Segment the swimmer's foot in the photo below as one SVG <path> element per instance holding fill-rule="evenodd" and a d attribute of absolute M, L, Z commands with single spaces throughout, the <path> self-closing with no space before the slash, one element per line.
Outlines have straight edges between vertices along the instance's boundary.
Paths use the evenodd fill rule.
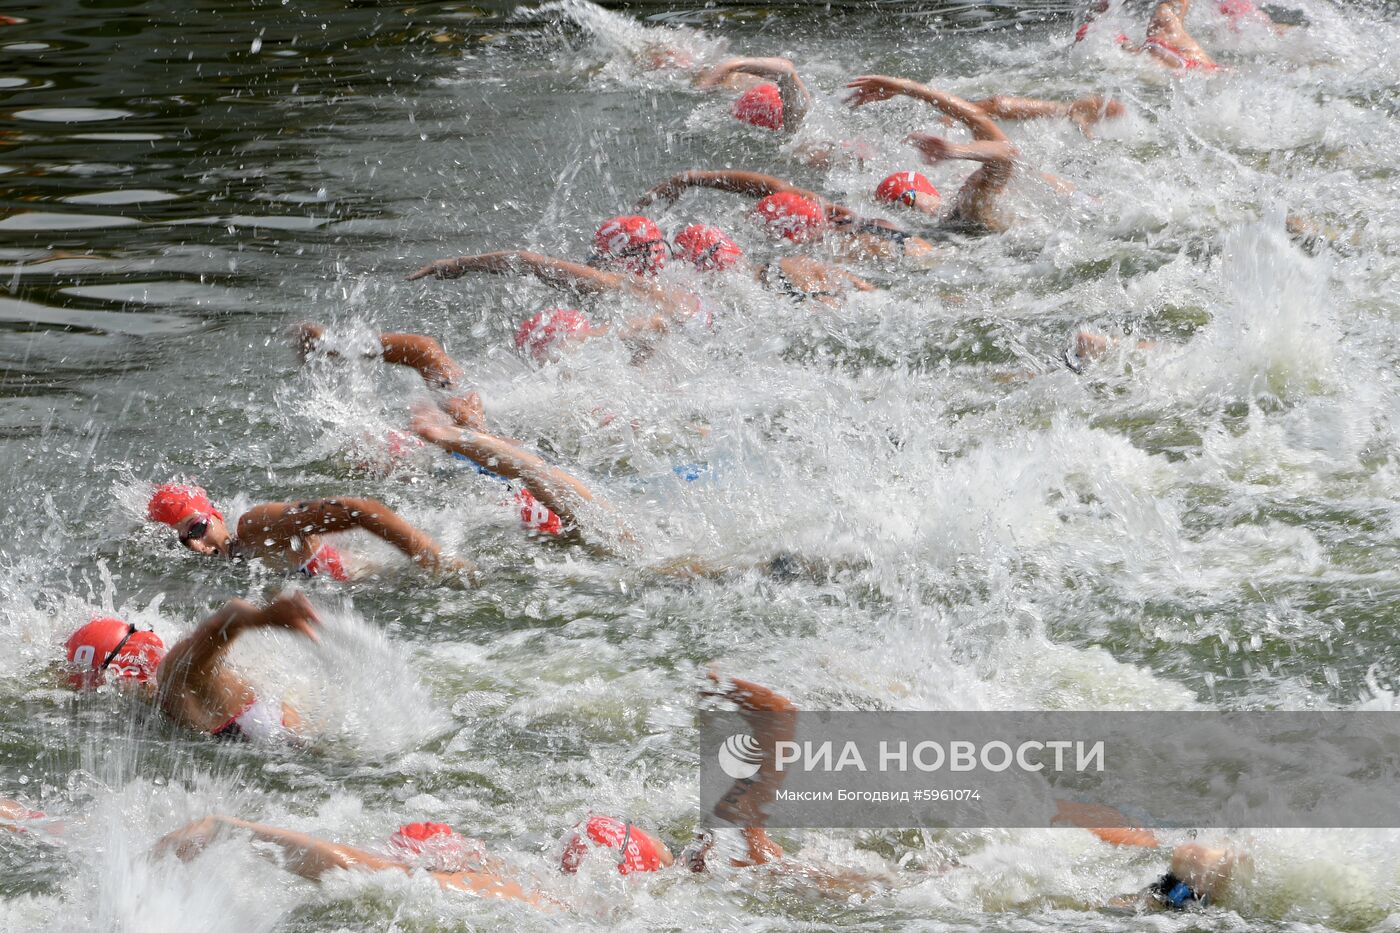
<path fill-rule="evenodd" d="M 1084 363 L 1081 357 L 1076 354 L 1072 355 L 1070 350 L 1067 348 L 1061 351 L 1060 360 L 1069 371 L 1076 375 L 1083 375 L 1084 371 Z"/>

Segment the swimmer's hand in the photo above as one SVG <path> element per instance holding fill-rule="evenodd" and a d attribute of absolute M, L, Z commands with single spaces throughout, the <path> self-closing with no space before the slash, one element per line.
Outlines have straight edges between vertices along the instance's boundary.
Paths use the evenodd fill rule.
<path fill-rule="evenodd" d="M 483 576 L 477 565 L 468 560 L 454 557 L 440 556 L 429 566 L 427 562 L 423 562 L 423 566 L 432 573 L 436 582 L 451 588 L 462 589 L 476 588 L 481 585 Z"/>
<path fill-rule="evenodd" d="M 915 147 L 924 157 L 927 162 L 934 163 L 941 161 L 960 158 L 959 147 L 942 136 L 926 133 L 911 133 L 904 140 Z"/>
<path fill-rule="evenodd" d="M 460 263 L 455 259 L 439 259 L 420 268 L 406 277 L 407 282 L 429 277 L 441 279 L 454 279 L 462 276 L 464 271 Z"/>
<path fill-rule="evenodd" d="M 152 851 L 154 856 L 161 858 L 173 854 L 182 861 L 188 862 L 202 853 L 217 837 L 225 828 L 236 825 L 236 821 L 220 816 L 210 816 L 190 823 L 165 835 L 157 842 Z"/>
<path fill-rule="evenodd" d="M 456 425 L 474 431 L 487 432 L 488 430 L 484 414 L 484 405 L 478 392 L 470 391 L 461 396 L 442 400 L 439 404 L 440 409 L 450 417 Z"/>
<path fill-rule="evenodd" d="M 288 335 L 292 340 L 302 362 L 305 363 L 309 357 L 318 347 L 324 336 L 325 328 L 318 324 L 311 322 L 302 322 L 288 329 Z"/>
<path fill-rule="evenodd" d="M 320 641 L 319 630 L 323 624 L 306 596 L 300 592 L 285 596 L 280 596 L 265 608 L 245 617 L 247 628 L 278 628 L 299 634 L 315 643 Z"/>
<path fill-rule="evenodd" d="M 891 99 L 898 96 L 911 94 L 912 89 L 919 88 L 918 84 L 909 80 L 877 75 L 856 77 L 845 86 L 852 92 L 844 99 L 848 106 L 856 108 L 872 103 Z"/>

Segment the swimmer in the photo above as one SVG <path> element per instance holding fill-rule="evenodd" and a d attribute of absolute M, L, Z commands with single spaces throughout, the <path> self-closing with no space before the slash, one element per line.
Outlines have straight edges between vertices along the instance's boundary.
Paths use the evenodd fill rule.
<path fill-rule="evenodd" d="M 876 285 L 840 267 L 805 256 L 784 256 L 759 266 L 747 261 L 741 248 L 728 236 L 717 228 L 700 224 L 691 224 L 677 233 L 673 245 L 674 254 L 689 261 L 697 272 L 706 273 L 728 271 L 750 275 L 764 288 L 787 297 L 799 303 L 814 301 L 831 306 L 839 305 L 850 290 L 868 292 L 876 290 Z"/>
<path fill-rule="evenodd" d="M 595 324 L 576 309 L 556 309 L 539 314 L 524 322 L 516 337 L 517 347 L 527 351 L 540 363 L 546 362 L 567 346 L 610 334 L 629 342 L 664 333 L 678 323 L 691 320 L 704 312 L 697 296 L 675 288 L 643 280 L 634 276 L 526 251 L 514 250 L 436 260 L 411 273 L 406 279 L 412 281 L 424 278 L 453 279 L 472 273 L 535 277 L 544 284 L 582 296 L 621 294 L 637 298 L 657 308 L 658 314 L 641 316 L 614 326 Z"/>
<path fill-rule="evenodd" d="M 481 398 L 475 391 L 462 391 L 463 368 L 447 352 L 440 342 L 431 337 L 419 334 L 386 332 L 377 336 L 382 352 L 366 354 L 390 364 L 405 366 L 417 372 L 428 387 L 454 393 L 438 399 L 438 406 L 461 426 L 485 429 L 485 421 Z M 303 362 L 318 350 L 331 358 L 338 358 L 341 354 L 333 349 L 325 349 L 325 326 L 312 322 L 301 322 L 290 329 L 290 334 Z"/>
<path fill-rule="evenodd" d="M 674 203 L 689 188 L 706 188 L 749 196 L 758 199 L 751 215 L 771 233 L 797 243 L 829 241 L 843 258 L 858 259 L 934 256 L 937 251 L 933 244 L 883 221 L 865 220 L 848 208 L 833 203 L 820 195 L 769 175 L 739 170 L 702 171 L 691 170 L 672 177 L 645 192 L 638 203 L 639 208 L 656 202 Z"/>
<path fill-rule="evenodd" d="M 703 71 L 696 77 L 695 86 L 701 89 L 740 85 L 744 86 L 743 93 L 734 101 L 732 112 L 735 119 L 750 125 L 791 134 L 795 133 L 811 108 L 813 97 L 789 59 L 778 57 L 733 57 Z M 762 83 L 734 80 L 740 75 L 762 79 Z"/>
<path fill-rule="evenodd" d="M 929 103 L 970 130 L 974 138 L 972 143 L 957 144 L 935 134 L 912 133 L 907 138 L 930 164 L 946 160 L 967 160 L 983 163 L 965 181 L 953 201 L 952 209 L 941 220 L 940 225 L 966 232 L 994 232 L 1006 229 L 1006 221 L 997 209 L 997 201 L 1011 179 L 1018 153 L 1006 135 L 981 108 L 960 98 L 910 80 L 879 75 L 857 77 L 847 85 L 851 92 L 846 101 L 854 108 L 900 96 L 906 96 Z M 914 200 L 911 206 L 921 213 L 937 216 L 941 206 L 937 191 Z"/>
<path fill-rule="evenodd" d="M 1136 894 L 1114 898 L 1106 906 L 1113 911 L 1182 910 L 1191 907 L 1206 907 L 1226 896 L 1235 870 L 1250 867 L 1249 856 L 1230 849 L 1202 845 L 1192 842 L 1173 848 L 1168 872 Z M 1055 826 L 1073 826 L 1086 829 L 1109 845 L 1157 850 L 1162 843 L 1152 830 L 1136 826 L 1120 811 L 1105 805 L 1057 801 L 1057 811 L 1051 822 Z"/>
<path fill-rule="evenodd" d="M 66 642 L 66 682 L 77 690 L 95 689 L 108 681 L 161 710 L 173 722 L 217 738 L 258 742 L 295 740 L 303 726 L 297 711 L 286 703 L 259 697 L 253 687 L 225 664 L 235 642 L 247 632 L 258 629 L 284 630 L 317 642 L 320 620 L 303 594 L 280 597 L 262 609 L 240 599 L 231 600 L 168 650 L 157 635 L 114 618 L 98 618 L 77 629 Z"/>
<path fill-rule="evenodd" d="M 1165 0 L 1155 8 L 1148 26 L 1146 37 L 1141 46 L 1134 46 L 1129 42 L 1120 40 L 1120 45 L 1128 52 L 1146 53 L 1160 65 L 1176 71 L 1216 72 L 1221 68 L 1209 54 L 1186 29 L 1184 22 L 1188 12 L 1190 0 Z"/>
<path fill-rule="evenodd" d="M 549 533 L 565 538 L 580 539 L 586 526 L 582 514 L 589 509 L 616 514 L 616 510 L 581 481 L 511 441 L 480 430 L 472 430 L 453 425 L 438 411 L 427 407 L 418 407 L 412 426 L 415 433 L 424 440 L 473 463 L 495 476 L 520 483 L 531 497 L 531 501 L 554 516 Z M 624 528 L 620 528 L 620 537 L 629 543 L 633 536 Z"/>
<path fill-rule="evenodd" d="M 677 289 L 650 284 L 640 284 L 621 275 L 529 252 L 510 251 L 438 260 L 409 274 L 409 281 L 427 277 L 451 279 L 473 272 L 488 274 L 533 275 L 546 284 L 582 295 L 612 291 L 635 295 L 663 309 L 661 318 L 642 318 L 624 325 L 618 333 L 625 339 L 666 329 L 674 320 L 687 319 L 699 309 L 699 299 Z M 679 232 L 670 248 L 671 256 L 687 259 L 698 272 L 737 270 L 750 272 L 761 285 L 799 300 L 814 298 L 828 304 L 837 304 L 848 290 L 872 291 L 876 286 L 847 271 L 809 257 L 789 256 L 758 268 L 743 261 L 743 251 L 731 238 L 711 226 L 691 225 Z M 570 315 L 555 326 L 569 342 L 585 340 L 609 332 L 581 317 Z M 517 344 L 524 348 L 526 342 L 517 337 Z"/>
<path fill-rule="evenodd" d="M 198 819 L 163 836 L 152 851 L 157 858 L 172 855 L 185 862 L 192 861 L 221 836 L 244 835 L 251 841 L 274 844 L 281 850 L 280 865 L 298 876 L 318 883 L 331 871 L 371 872 L 395 871 L 407 874 L 425 870 L 444 890 L 462 891 L 485 897 L 517 901 L 543 908 L 558 907 L 558 903 L 523 888 L 520 884 L 504 875 L 502 862 L 487 855 L 480 841 L 461 835 L 443 824 L 424 823 L 403 825 L 390 839 L 387 847 L 393 854 L 382 854 L 298 832 L 220 815 Z"/>
<path fill-rule="evenodd" d="M 390 544 L 426 571 L 437 573 L 463 572 L 470 578 L 476 570 L 469 562 L 443 556 L 437 543 L 378 500 L 366 498 L 339 498 L 256 504 L 239 517 L 236 533 L 230 531 L 221 512 L 214 507 L 203 488 L 184 484 L 166 484 L 157 488 L 148 503 L 148 520 L 171 526 L 183 547 L 200 555 L 236 560 L 259 559 L 274 567 L 310 577 L 324 576 L 344 583 L 353 577 L 337 547 L 321 540 L 321 535 L 361 529 Z"/>

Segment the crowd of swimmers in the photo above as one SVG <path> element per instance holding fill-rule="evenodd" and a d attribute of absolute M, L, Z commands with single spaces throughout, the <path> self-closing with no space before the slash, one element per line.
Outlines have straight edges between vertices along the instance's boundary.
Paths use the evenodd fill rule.
<path fill-rule="evenodd" d="M 631 319 L 602 325 L 571 305 L 543 310 L 519 324 L 514 343 L 535 364 L 546 367 L 586 341 L 605 337 L 642 350 L 676 327 L 707 327 L 714 313 L 706 292 L 707 277 L 745 279 L 790 301 L 819 309 L 876 287 L 845 263 L 863 260 L 917 263 L 948 248 L 931 231 L 991 236 L 1007 225 L 999 200 L 1022 164 L 1000 121 L 1064 118 L 1089 135 L 1100 121 L 1121 116 L 1122 104 L 1099 94 L 1063 101 L 1001 96 L 971 101 L 906 78 L 867 74 L 850 80 L 847 103 L 855 108 L 903 96 L 931 106 L 944 125 L 962 126 L 971 139 L 956 143 L 940 133 L 912 132 L 905 139 L 923 163 L 964 160 L 976 167 L 947 200 L 914 165 L 874 184 L 871 198 L 889 211 L 905 211 L 917 230 L 862 215 L 859 210 L 771 175 L 741 170 L 691 170 L 663 180 L 639 196 L 635 210 L 676 202 L 697 187 L 750 199 L 752 222 L 791 248 L 766 261 L 756 261 L 725 231 L 705 222 L 691 223 L 668 239 L 655 221 L 640 213 L 615 216 L 598 225 L 590 256 L 579 262 L 516 249 L 435 260 L 408 274 L 410 280 L 492 275 L 533 277 L 579 303 L 598 296 L 626 296 L 648 310 Z M 77 627 L 65 645 L 65 680 L 78 690 L 110 685 L 149 704 L 178 725 L 221 741 L 300 744 L 312 741 L 296 709 L 272 695 L 262 695 L 227 662 L 232 647 L 250 630 L 276 631 L 316 643 L 321 622 L 306 596 L 283 595 L 262 606 L 233 599 L 169 648 L 153 633 L 108 616 Z M 528 533 L 539 538 L 583 541 L 624 555 L 637 543 L 618 506 L 605 500 L 579 477 L 491 429 L 482 397 L 466 383 L 465 370 L 432 336 L 384 332 L 372 355 L 416 371 L 432 393 L 384 443 L 394 452 L 431 446 L 502 486 Z M 356 529 L 383 540 L 428 575 L 476 586 L 483 576 L 471 561 L 446 554 L 437 541 L 378 500 L 346 495 L 253 504 L 230 525 L 209 492 L 189 481 L 157 485 L 146 504 L 148 521 L 167 526 L 183 549 L 210 559 L 258 562 L 286 573 L 346 582 L 372 575 L 372 563 L 324 538 Z M 386 842 L 359 847 L 221 814 L 169 831 L 155 850 L 188 861 L 224 834 L 271 843 L 288 871 L 315 881 L 334 870 L 427 872 L 445 888 L 516 900 L 552 911 L 569 906 L 518 877 L 480 841 L 437 822 L 406 824 Z M 739 121 L 781 134 L 797 131 L 814 99 L 793 62 L 780 58 L 730 58 L 705 66 L 678 48 L 651 49 L 652 67 L 693 71 L 695 88 L 733 94 L 732 115 Z M 558 868 L 571 873 L 594 853 L 605 851 L 620 874 L 704 870 L 714 866 L 714 835 L 702 832 L 677 855 L 657 835 L 619 816 L 594 814 L 564 835 Z M 788 855 L 764 828 L 764 809 L 781 778 L 767 774 L 728 867 L 776 870 L 826 893 L 866 895 L 899 886 L 898 877 L 832 869 Z M 1235 852 L 1191 843 L 1174 848 L 1165 874 L 1140 894 L 1104 906 L 1176 909 L 1216 900 L 1245 859 Z M 1141 41 L 1120 32 L 1114 42 L 1176 72 L 1207 74 L 1222 68 L 1188 31 L 1189 0 L 1164 0 L 1152 10 Z M 1150 829 L 1123 828 L 1121 813 L 1061 801 L 1055 823 L 1087 829 L 1111 845 L 1156 849 L 1160 841 Z M 796 717 L 796 706 L 766 686 L 710 673 L 701 694 L 745 711 Z M 60 836 L 64 823 L 14 800 L 0 800 L 0 828 Z M 339 355 L 323 326 L 307 322 L 294 329 L 292 344 L 302 357 Z M 1077 369 L 1108 351 L 1108 338 L 1080 333 L 1066 363 Z M 802 150 L 815 163 L 862 156 L 856 143 L 836 141 Z M 1233 21 L 1268 19 L 1250 0 L 1223 0 L 1217 7 Z M 1092 36 L 1109 4 L 1104 0 L 1078 26 L 1075 43 Z M 701 574 L 717 570 L 698 560 L 674 562 L 658 572 Z M 765 567 L 789 573 L 800 562 L 781 554 Z M 686 268 L 684 278 L 662 274 L 670 263 Z"/>

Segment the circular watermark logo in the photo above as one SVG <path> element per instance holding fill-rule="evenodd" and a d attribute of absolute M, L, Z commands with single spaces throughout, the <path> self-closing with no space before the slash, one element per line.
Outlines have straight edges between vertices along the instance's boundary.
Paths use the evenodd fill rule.
<path fill-rule="evenodd" d="M 720 746 L 717 755 L 721 770 L 729 777 L 738 780 L 752 778 L 759 770 L 763 757 L 761 744 L 751 735 L 746 733 L 730 735 Z"/>

